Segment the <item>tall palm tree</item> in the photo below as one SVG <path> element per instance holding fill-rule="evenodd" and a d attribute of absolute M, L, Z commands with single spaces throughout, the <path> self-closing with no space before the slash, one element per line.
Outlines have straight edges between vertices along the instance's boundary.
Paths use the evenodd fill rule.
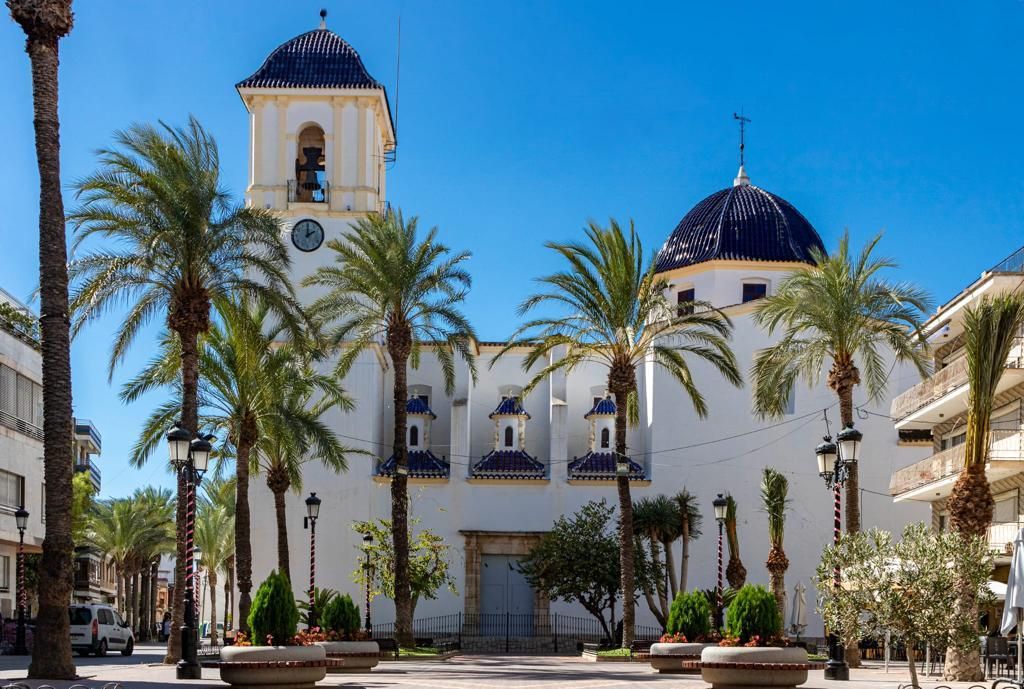
<path fill-rule="evenodd" d="M 968 392 L 966 432 L 964 447 L 964 467 L 956 481 L 949 502 L 950 523 L 953 529 L 967 537 L 983 537 L 992 521 L 994 501 L 985 471 L 990 449 L 991 416 L 995 400 L 997 386 L 1002 376 L 1012 347 L 1019 343 L 1024 327 L 1024 294 L 1014 292 L 993 297 L 983 297 L 977 304 L 967 308 L 963 315 L 964 345 L 968 371 Z M 965 650 L 951 647 L 945 672 L 947 677 L 961 681 L 980 681 L 983 677 L 974 665 L 980 666 L 977 644 Z M 972 619 L 977 619 L 977 595 L 968 585 L 960 589 L 957 614 Z"/>
<path fill-rule="evenodd" d="M 771 589 L 776 599 L 780 614 L 780 621 L 785 618 L 785 573 L 788 568 L 789 562 L 784 550 L 785 515 L 790 502 L 788 498 L 788 479 L 780 472 L 770 467 L 764 467 L 760 491 L 762 506 L 767 515 L 770 549 L 766 565 L 769 572 Z"/>
<path fill-rule="evenodd" d="M 313 310 L 324 322 L 335 322 L 334 344 L 346 343 L 336 371 L 343 377 L 362 353 L 382 338 L 393 369 L 393 450 L 398 470 L 391 481 L 392 515 L 395 576 L 396 639 L 403 644 L 413 644 L 409 563 L 407 475 L 402 471 L 408 467 L 406 402 L 408 397 L 407 371 L 410 363 L 417 368 L 423 345 L 430 345 L 441 365 L 447 395 L 454 390 L 456 354 L 468 363 L 471 376 L 476 379 L 475 359 L 470 345 L 476 335 L 460 308 L 472 281 L 463 264 L 471 255 L 467 252 L 451 253 L 448 247 L 438 241 L 436 226 L 421 236 L 415 216 L 406 223 L 400 211 L 389 211 L 382 215 L 373 214 L 358 220 L 344 240 L 331 240 L 327 246 L 335 255 L 335 264 L 321 267 L 304 281 L 304 285 L 322 288 L 327 293 L 314 304 Z"/>
<path fill-rule="evenodd" d="M 86 536 L 87 543 L 112 561 L 116 572 L 116 607 L 122 610 L 126 609 L 124 597 L 124 581 L 128 563 L 132 556 L 135 538 L 136 511 L 130 498 L 117 498 L 97 502 L 94 506 Z"/>
<path fill-rule="evenodd" d="M 69 623 L 66 607 L 72 591 L 74 546 L 71 530 L 72 478 L 72 421 L 67 257 L 64 213 L 60 173 L 60 146 L 58 104 L 59 41 L 71 31 L 73 20 L 70 0 L 6 0 L 7 7 L 26 35 L 26 48 L 31 64 L 36 155 L 40 180 L 39 235 L 41 316 L 40 321 L 43 379 L 44 437 L 44 476 L 47 486 L 45 510 L 47 516 L 40 576 L 39 610 L 36 621 L 34 650 L 28 674 L 30 678 L 72 679 L 77 675 L 68 643 Z"/>
<path fill-rule="evenodd" d="M 202 552 L 202 566 L 207 572 L 210 594 L 210 625 L 211 644 L 216 645 L 218 641 L 217 632 L 217 597 L 218 573 L 226 568 L 227 562 L 234 554 L 234 540 L 233 517 L 228 507 L 204 500 L 200 501 L 195 531 L 195 542 Z"/>
<path fill-rule="evenodd" d="M 145 526 L 145 535 L 137 544 L 137 563 L 141 589 L 136 617 L 139 622 L 140 639 L 149 640 L 155 620 L 155 596 L 153 592 L 155 585 L 154 579 L 161 557 L 174 552 L 175 538 L 172 526 L 175 510 L 175 502 L 172 492 L 167 489 L 148 486 L 135 491 L 133 498 L 143 513 L 143 522 Z"/>
<path fill-rule="evenodd" d="M 288 319 L 280 319 L 265 300 L 242 299 L 228 299 L 219 304 L 217 317 L 199 343 L 200 405 L 201 426 L 212 428 L 226 438 L 231 449 L 222 456 L 234 455 L 235 475 L 228 493 L 234 501 L 235 556 L 229 577 L 234 579 L 237 573 L 239 619 L 242 630 L 246 630 L 250 599 L 252 562 L 248 492 L 250 467 L 253 449 L 263 435 L 270 420 L 281 413 L 281 379 L 287 369 L 293 365 L 293 354 L 300 351 L 311 357 L 316 339 L 315 326 L 307 321 L 299 327 L 287 329 Z M 158 352 L 137 375 L 122 387 L 121 399 L 130 403 L 153 389 L 171 386 L 181 395 L 181 352 L 179 339 L 164 332 Z M 133 465 L 140 466 L 163 443 L 164 431 L 177 417 L 178 408 L 173 399 L 158 407 L 147 420 L 129 458 Z M 287 338 L 287 347 L 279 346 Z"/>
<path fill-rule="evenodd" d="M 285 495 L 289 489 L 302 491 L 302 468 L 305 463 L 316 460 L 337 474 L 347 470 L 346 454 L 356 451 L 344 446 L 321 419 L 326 412 L 335 407 L 345 410 L 353 408 L 353 400 L 337 385 L 334 376 L 319 375 L 309 366 L 296 366 L 274 386 L 280 393 L 282 414 L 271 423 L 269 431 L 263 435 L 255 450 L 251 468 L 264 474 L 266 483 L 273 494 L 277 529 L 278 571 L 286 575 L 291 581 L 285 500 Z"/>
<path fill-rule="evenodd" d="M 181 360 L 180 424 L 191 433 L 199 432 L 199 338 L 209 330 L 212 309 L 227 303 L 230 296 L 247 295 L 261 299 L 294 324 L 299 310 L 288 276 L 290 262 L 277 217 L 269 211 L 235 204 L 221 184 L 217 144 L 194 117 L 182 128 L 136 124 L 114 135 L 115 147 L 101 150 L 99 170 L 76 184 L 76 194 L 82 205 L 68 216 L 76 228 L 75 255 L 89 238 L 106 239 L 106 243 L 74 258 L 69 269 L 75 286 L 71 302 L 77 319 L 74 329 L 124 302 L 131 305 L 115 335 L 109 367 L 111 372 L 121 362 L 144 324 L 161 315 L 177 338 Z M 179 628 L 183 620 L 186 500 L 178 501 L 173 627 Z M 166 663 L 180 659 L 180 635 L 170 635 Z M 240 606 L 248 605 L 251 582 L 240 575 Z M 185 495 L 184 471 L 178 478 L 178 495 Z"/>
<path fill-rule="evenodd" d="M 690 542 L 702 535 L 703 518 L 700 508 L 698 499 L 685 488 L 673 496 L 680 519 L 679 536 L 681 543 L 681 558 L 679 582 L 679 591 L 687 591 Z"/>
<path fill-rule="evenodd" d="M 215 507 L 223 508 L 230 517 L 233 524 L 236 508 L 236 481 L 234 477 L 225 478 L 221 476 L 213 475 L 203 481 L 203 499 Z M 225 578 L 223 588 L 224 609 L 222 618 L 225 630 L 232 629 L 232 612 L 234 608 L 235 561 L 236 554 L 234 546 L 226 559 L 224 566 Z"/>
<path fill-rule="evenodd" d="M 685 390 L 699 418 L 707 416 L 708 406 L 692 375 L 689 361 L 691 357 L 709 364 L 730 383 L 739 387 L 742 378 L 728 342 L 733 328 L 725 314 L 702 303 L 690 313 L 679 314 L 666 297 L 668 283 L 656 274 L 654 256 L 645 256 L 641 242 L 631 221 L 627 235 L 613 219 L 607 229 L 591 221 L 585 231 L 588 243 L 545 243 L 569 263 L 568 270 L 537 279 L 547 291 L 528 297 L 518 309 L 521 316 L 539 307 L 552 307 L 562 314 L 531 319 L 520 327 L 495 359 L 516 347 L 530 348 L 522 366 L 526 372 L 542 361 L 544 365 L 523 390 L 526 394 L 555 370 L 570 371 L 584 362 L 596 362 L 608 368 L 607 384 L 616 401 L 616 453 L 620 464 L 629 460 L 626 438 L 628 420 L 638 422 L 637 369 L 649 354 Z M 635 602 L 635 572 L 631 497 L 628 473 L 617 472 L 620 554 L 623 600 L 623 647 L 628 647 L 634 638 Z"/>
<path fill-rule="evenodd" d="M 729 554 L 729 558 L 726 571 L 726 578 L 731 588 L 738 590 L 745 584 L 747 572 L 740 558 L 737 524 L 737 503 L 731 495 L 726 494 L 727 501 L 726 516 L 724 523 Z"/>
<path fill-rule="evenodd" d="M 663 495 L 650 498 L 644 498 L 636 502 L 633 507 L 633 527 L 639 543 L 647 542 L 655 572 L 664 570 L 664 577 L 654 577 L 653 586 L 645 587 L 644 594 L 649 608 L 663 628 L 668 618 L 669 608 L 677 593 L 672 546 L 679 536 L 680 517 L 676 503 L 671 499 Z M 663 550 L 666 555 L 663 563 L 661 555 Z"/>
<path fill-rule="evenodd" d="M 929 299 L 923 291 L 908 283 L 893 283 L 879 277 L 880 271 L 897 266 L 892 260 L 871 256 L 882 236 L 872 238 L 857 257 L 851 255 L 848 232 L 843 235 L 836 253 L 829 255 L 812 248 L 813 266 L 793 272 L 780 282 L 777 292 L 761 301 L 755 311 L 754 320 L 771 334 L 781 330 L 781 340 L 755 354 L 753 367 L 755 411 L 763 417 L 781 418 L 799 377 L 811 385 L 816 384 L 826 363 L 830 362 L 827 383 L 838 397 L 842 427 L 853 426 L 853 391 L 861 383 L 873 402 L 884 395 L 890 370 L 886 366 L 884 350 L 889 349 L 897 362 L 909 362 L 923 377 L 929 373 L 921 328 L 921 316 L 929 308 Z M 851 534 L 860 530 L 859 484 L 857 465 L 851 465 L 846 482 L 846 531 Z"/>

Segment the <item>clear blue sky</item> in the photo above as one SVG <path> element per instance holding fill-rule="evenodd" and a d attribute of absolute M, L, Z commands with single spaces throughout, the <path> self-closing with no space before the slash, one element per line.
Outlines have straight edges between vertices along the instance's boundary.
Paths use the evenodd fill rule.
<path fill-rule="evenodd" d="M 810 219 L 830 247 L 847 227 L 858 244 L 884 229 L 883 250 L 901 263 L 899 277 L 919 283 L 943 301 L 1024 242 L 1020 144 L 1021 86 L 1019 42 L 1024 32 L 1024 3 L 1006 0 L 977 3 L 773 3 L 449 2 L 347 1 L 164 3 L 78 0 L 75 31 L 62 43 L 61 96 L 63 175 L 68 185 L 94 167 L 94 149 L 109 143 L 111 131 L 135 121 L 182 122 L 193 112 L 220 142 L 225 183 L 240 196 L 246 180 L 247 117 L 232 84 L 254 71 L 276 45 L 317 25 L 320 6 L 329 8 L 328 25 L 353 45 L 399 107 L 399 160 L 389 176 L 389 199 L 408 213 L 440 226 L 447 243 L 473 251 L 474 289 L 466 307 L 483 339 L 505 338 L 515 325 L 514 307 L 531 287 L 530 279 L 555 265 L 540 247 L 543 240 L 574 238 L 587 218 L 634 218 L 651 252 L 657 249 L 684 213 L 703 197 L 730 183 L 738 165 L 732 112 L 743 107 L 751 118 L 746 157 L 752 182 L 788 199 Z M 0 172 L 3 200 L 0 286 L 25 298 L 38 282 L 37 183 L 32 135 L 29 69 L 20 28 L 0 20 L 0 126 L 5 146 Z M 93 325 L 75 342 L 73 354 L 75 414 L 95 420 L 104 437 L 104 494 L 121 494 L 146 481 L 168 482 L 162 454 L 140 472 L 127 467 L 125 457 L 152 399 L 125 409 L 116 398 L 116 387 L 152 351 L 152 336 L 144 337 L 110 388 L 105 377 L 113 319 Z M 401 90 L 395 97 L 396 23 L 402 17 Z"/>

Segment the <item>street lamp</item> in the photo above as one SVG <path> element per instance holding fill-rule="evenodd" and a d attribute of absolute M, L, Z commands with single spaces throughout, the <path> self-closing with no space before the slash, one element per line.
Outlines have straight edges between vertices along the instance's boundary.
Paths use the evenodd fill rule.
<path fill-rule="evenodd" d="M 721 628 L 723 621 L 722 617 L 723 607 L 723 537 L 724 523 L 726 518 L 728 501 L 721 493 L 717 497 L 713 502 L 715 517 L 718 524 L 718 549 L 717 572 L 716 605 L 716 627 Z"/>
<path fill-rule="evenodd" d="M 825 482 L 826 486 L 833 491 L 834 501 L 834 514 L 833 545 L 838 546 L 841 535 L 841 489 L 849 475 L 849 470 L 856 466 L 859 459 L 859 451 L 863 435 L 850 423 L 836 437 L 837 442 L 832 442 L 831 435 L 826 435 L 821 443 L 816 447 L 815 452 L 819 475 Z M 829 634 L 830 657 L 825 669 L 825 679 L 849 681 L 849 668 L 845 658 L 845 648 L 836 634 Z M 838 566 L 834 570 L 833 585 L 837 590 L 841 585 L 841 572 Z"/>
<path fill-rule="evenodd" d="M 368 533 L 363 537 L 363 544 L 365 559 L 364 565 L 365 573 L 365 629 L 368 635 L 372 635 L 371 613 L 370 609 L 371 599 L 371 587 L 372 569 L 370 559 L 370 548 L 373 542 L 373 538 L 372 534 Z"/>
<path fill-rule="evenodd" d="M 307 513 L 307 519 L 310 526 L 310 569 L 309 592 L 309 609 L 307 621 L 307 628 L 310 630 L 317 626 L 317 612 L 315 608 L 315 526 L 317 521 L 322 500 L 316 496 L 316 492 L 312 492 L 305 502 Z"/>
<path fill-rule="evenodd" d="M 28 523 L 29 513 L 22 505 L 16 510 L 15 515 L 16 526 L 19 532 L 19 544 L 17 556 L 17 584 L 18 590 L 17 595 L 18 611 L 15 648 L 13 652 L 17 655 L 28 655 L 26 644 L 26 624 L 25 619 L 26 609 L 26 594 L 24 578 L 24 533 Z"/>
<path fill-rule="evenodd" d="M 178 473 L 183 476 L 186 489 L 185 562 L 184 623 L 180 630 L 182 659 L 177 663 L 176 674 L 177 680 L 201 679 L 201 667 L 198 662 L 198 626 L 196 616 L 196 590 L 194 576 L 201 557 L 201 551 L 194 546 L 194 533 L 196 502 L 195 498 L 196 488 L 207 468 L 212 448 L 211 440 L 214 436 L 195 436 L 188 430 L 177 424 L 166 435 L 170 462 Z"/>

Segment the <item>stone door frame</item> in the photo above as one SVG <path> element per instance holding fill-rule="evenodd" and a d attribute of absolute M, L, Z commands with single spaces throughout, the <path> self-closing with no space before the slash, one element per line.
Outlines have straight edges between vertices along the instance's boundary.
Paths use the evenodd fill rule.
<path fill-rule="evenodd" d="M 526 556 L 546 532 L 528 532 L 461 530 L 464 540 L 465 563 L 464 608 L 466 616 L 474 620 L 480 613 L 480 593 L 482 555 Z M 538 620 L 547 619 L 550 609 L 550 599 L 544 594 L 535 590 L 534 595 L 533 615 Z"/>

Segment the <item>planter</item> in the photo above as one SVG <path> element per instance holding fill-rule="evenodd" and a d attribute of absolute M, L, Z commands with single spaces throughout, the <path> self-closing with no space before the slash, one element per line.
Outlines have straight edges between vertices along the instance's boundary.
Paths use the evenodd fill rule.
<path fill-rule="evenodd" d="M 701 678 L 717 689 L 729 687 L 795 687 L 806 682 L 811 664 L 804 649 L 795 647 L 777 648 L 718 647 L 704 648 L 701 654 Z"/>
<path fill-rule="evenodd" d="M 218 665 L 221 680 L 235 687 L 241 688 L 312 689 L 317 682 L 325 678 L 328 662 L 324 647 L 314 646 L 228 646 L 221 649 L 221 660 Z"/>
<path fill-rule="evenodd" d="M 343 660 L 343 665 L 330 667 L 328 671 L 332 673 L 367 672 L 378 664 L 380 653 L 379 644 L 375 641 L 327 641 L 316 644 L 325 649 L 327 657 L 331 659 L 339 659 Z"/>
<path fill-rule="evenodd" d="M 650 649 L 650 661 L 652 668 L 661 673 L 674 673 L 697 674 L 700 670 L 683 667 L 683 661 L 695 661 L 700 659 L 703 649 L 715 645 L 702 643 L 654 643 Z"/>

